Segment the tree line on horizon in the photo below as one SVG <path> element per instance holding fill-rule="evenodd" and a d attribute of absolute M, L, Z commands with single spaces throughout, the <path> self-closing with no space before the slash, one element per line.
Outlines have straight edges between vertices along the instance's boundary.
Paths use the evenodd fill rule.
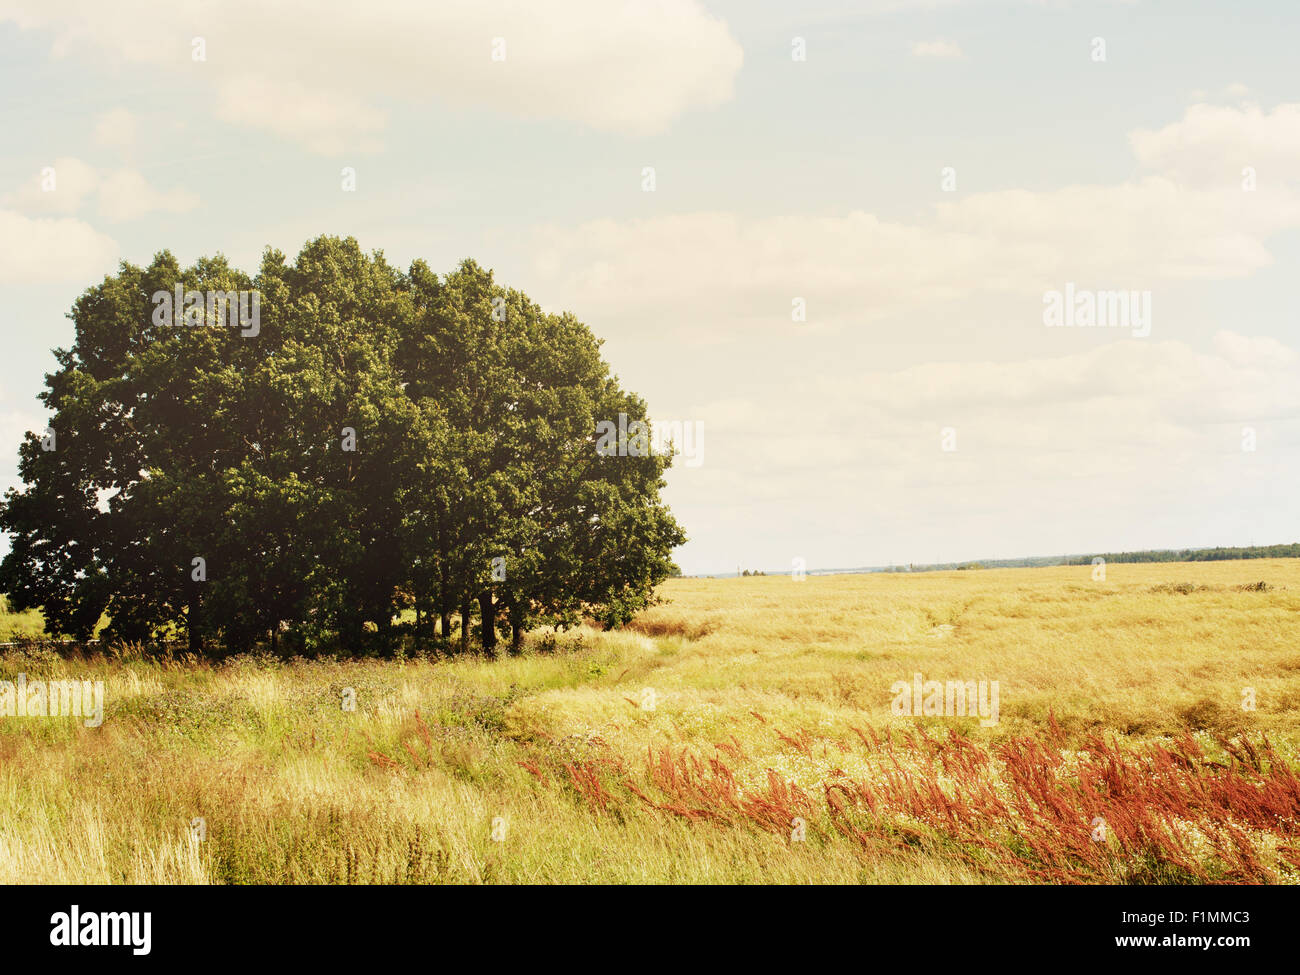
<path fill-rule="evenodd" d="M 13 540 L 0 568 L 0 587 L 16 609 L 40 608 L 49 634 L 87 640 L 106 617 L 105 640 L 148 642 L 184 636 L 192 652 L 238 652 L 264 642 L 282 651 L 391 652 L 403 643 L 452 647 L 453 617 L 460 616 L 459 650 L 469 650 L 472 629 L 491 652 L 501 625 L 518 653 L 528 629 L 592 619 L 616 627 L 654 600 L 653 588 L 676 569 L 669 555 L 686 537 L 659 497 L 672 456 L 597 449 L 597 423 L 620 415 L 645 421 L 645 401 L 622 388 L 600 355 L 600 340 L 571 314 L 549 314 L 469 259 L 441 278 L 419 259 L 404 273 L 348 238 L 321 237 L 308 243 L 293 262 L 269 247 L 254 278 L 216 256 L 184 269 L 164 250 L 145 269 L 125 263 L 73 305 L 74 343 L 60 350 L 40 398 L 52 415 L 48 431 L 28 434 L 20 448 L 21 489 L 10 489 L 0 507 L 0 526 Z M 195 309 L 191 325 L 160 322 L 154 295 L 254 292 L 260 299 L 260 322 L 251 329 Z"/>
<path fill-rule="evenodd" d="M 1065 564 L 1080 565 L 1091 563 L 1094 558 L 1102 558 L 1106 563 L 1187 562 L 1212 561 L 1232 561 L 1265 558 L 1300 558 L 1300 542 L 1262 546 L 1222 547 L 1174 550 L 1148 550 L 1120 553 L 1100 553 L 1089 556 L 1079 556 L 1068 559 Z"/>

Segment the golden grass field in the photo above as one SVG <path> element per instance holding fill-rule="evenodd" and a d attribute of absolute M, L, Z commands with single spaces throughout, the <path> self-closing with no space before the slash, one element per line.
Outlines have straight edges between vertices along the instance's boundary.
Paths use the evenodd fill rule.
<path fill-rule="evenodd" d="M 1108 565 L 1106 581 L 1093 581 L 1091 567 L 669 581 L 662 602 L 624 631 L 533 634 L 525 657 L 343 661 L 240 658 L 216 665 L 132 655 L 63 660 L 45 651 L 10 651 L 0 659 L 0 677 L 103 679 L 106 717 L 97 729 L 72 718 L 0 718 L 0 882 L 139 883 L 703 883 L 1297 882 L 1300 781 L 1300 560 Z M 973 717 L 892 716 L 890 686 L 919 672 L 936 680 L 998 680 L 1001 721 L 989 728 Z M 341 708 L 346 687 L 356 690 L 356 711 Z M 1244 688 L 1253 688 L 1256 710 L 1242 709 Z"/>

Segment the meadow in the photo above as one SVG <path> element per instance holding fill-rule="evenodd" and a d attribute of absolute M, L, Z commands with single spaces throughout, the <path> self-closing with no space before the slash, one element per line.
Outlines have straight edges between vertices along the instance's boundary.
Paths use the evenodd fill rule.
<path fill-rule="evenodd" d="M 1300 867 L 1300 560 L 1108 565 L 1104 581 L 1084 567 L 670 581 L 661 588 L 662 601 L 622 630 L 531 634 L 524 656 L 311 660 L 242 656 L 216 664 L 118 647 L 97 656 L 63 658 L 42 647 L 0 653 L 0 678 L 103 680 L 105 720 L 96 728 L 74 718 L 0 717 L 0 883 L 1297 883 Z M 999 717 L 893 714 L 891 687 L 920 673 L 928 680 L 998 681 Z"/>

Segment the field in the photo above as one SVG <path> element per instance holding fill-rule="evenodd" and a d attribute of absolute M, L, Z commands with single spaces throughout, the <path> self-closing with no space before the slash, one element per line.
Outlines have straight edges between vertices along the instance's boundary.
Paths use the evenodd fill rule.
<path fill-rule="evenodd" d="M 1108 566 L 1103 581 L 1089 567 L 671 581 L 630 630 L 533 634 L 524 657 L 333 661 L 241 657 L 221 664 L 143 658 L 128 648 L 103 657 L 63 660 L 47 650 L 8 650 L 0 660 L 0 678 L 104 680 L 103 725 L 88 728 L 77 718 L 0 717 L 0 882 L 175 883 L 827 882 L 840 883 L 1297 883 L 1300 869 L 1300 559 Z M 974 716 L 891 714 L 895 685 L 921 673 L 925 681 L 998 681 L 997 723 Z"/>

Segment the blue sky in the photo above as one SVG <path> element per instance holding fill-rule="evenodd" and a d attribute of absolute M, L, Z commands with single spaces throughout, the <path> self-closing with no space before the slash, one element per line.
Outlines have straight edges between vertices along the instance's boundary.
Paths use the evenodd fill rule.
<path fill-rule="evenodd" d="M 0 366 L 0 476 L 12 484 L 20 433 L 45 425 L 34 396 L 72 330 L 64 315 L 78 293 L 124 259 L 139 263 L 166 247 L 186 261 L 219 251 L 252 270 L 266 244 L 292 253 L 316 233 L 351 234 L 403 266 L 417 256 L 444 270 L 470 255 L 553 310 L 571 309 L 603 337 L 611 366 L 663 418 L 703 425 L 703 464 L 670 472 L 668 499 L 692 539 L 678 556 L 686 572 L 724 571 L 738 564 L 781 570 L 800 557 L 813 567 L 1300 539 L 1300 404 L 1296 280 L 1300 248 L 1300 94 L 1293 65 L 1299 13 L 1290 3 L 1022 2 L 763 3 L 661 2 L 273 4 L 0 2 L 0 281 L 6 356 Z M 1070 282 L 1082 289 L 1151 292 L 1152 333 L 1043 327 L 1043 295 Z M 341 167 L 356 168 L 357 191 L 341 191 Z M 41 169 L 53 166 L 59 188 L 41 192 Z M 806 300 L 807 321 L 790 321 L 793 298 Z M 793 39 L 804 38 L 807 60 L 791 59 Z M 655 191 L 641 189 L 645 166 L 655 168 Z M 956 190 L 941 188 L 943 168 L 955 169 Z M 492 60 L 493 38 L 505 38 L 505 60 Z M 193 60 L 193 38 L 204 38 L 206 60 Z"/>

